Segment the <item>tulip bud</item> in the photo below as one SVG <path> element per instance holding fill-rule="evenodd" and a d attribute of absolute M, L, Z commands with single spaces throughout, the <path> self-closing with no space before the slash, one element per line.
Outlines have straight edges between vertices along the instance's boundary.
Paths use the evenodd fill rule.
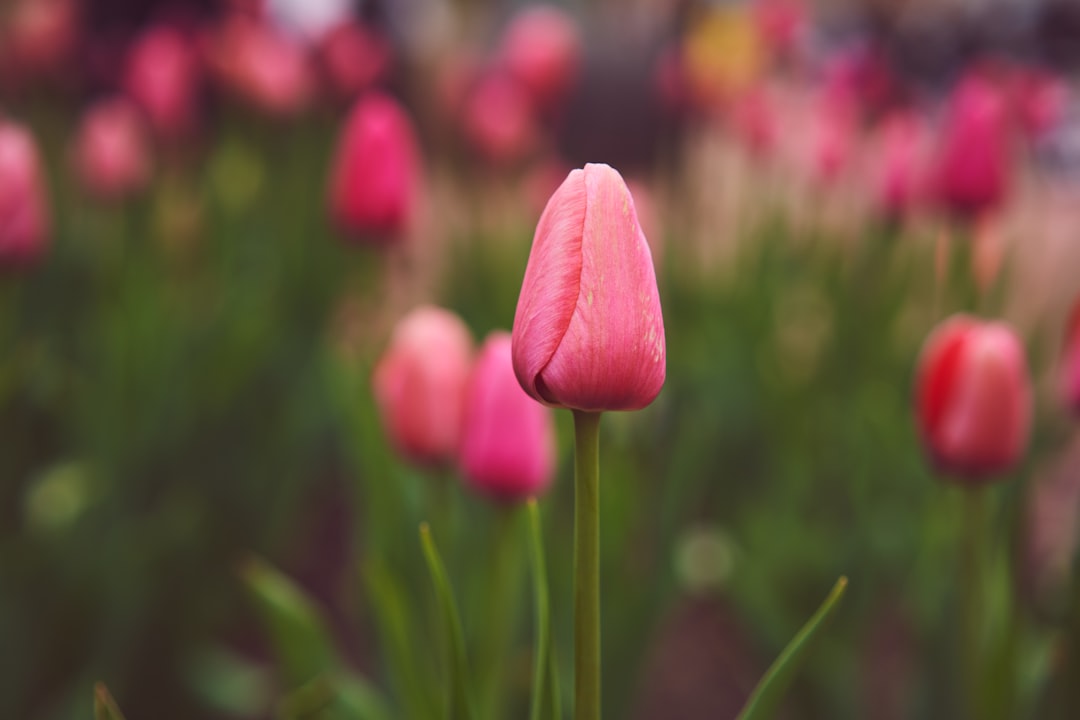
<path fill-rule="evenodd" d="M 567 95 L 576 79 L 581 55 L 581 39 L 576 23 L 563 11 L 550 5 L 534 5 L 523 10 L 516 15 L 506 30 L 499 51 L 503 66 L 526 88 L 537 110 L 550 111 Z"/>
<path fill-rule="evenodd" d="M 460 318 L 447 310 L 423 305 L 406 315 L 395 328 L 388 348 L 376 367 L 373 378 L 375 398 L 386 430 L 395 447 L 410 460 L 422 464 L 440 464 L 451 461 L 457 456 L 462 426 L 464 399 L 472 357 L 472 341 L 468 330 Z"/>
<path fill-rule="evenodd" d="M 524 393 L 516 379 L 512 365 L 511 334 L 503 332 L 494 332 L 485 341 L 473 370 L 467 392 L 460 458 L 460 463 L 466 482 L 477 491 L 499 500 L 517 502 L 543 493 L 550 483 L 554 466 L 554 434 L 551 411 Z"/>
<path fill-rule="evenodd" d="M 906 112 L 898 112 L 885 119 L 880 130 L 880 146 L 873 155 L 874 160 L 872 187 L 877 206 L 884 215 L 891 219 L 899 219 L 908 216 L 924 195 L 927 132 L 917 115 Z"/>
<path fill-rule="evenodd" d="M 537 128 L 528 96 L 516 81 L 509 77 L 496 73 L 480 79 L 469 94 L 463 109 L 463 131 L 473 147 L 487 160 L 496 164 L 510 164 L 525 157 L 536 147 L 538 139 Z"/>
<path fill-rule="evenodd" d="M 939 202 L 947 209 L 964 216 L 975 216 L 999 206 L 1004 200 L 1008 189 L 1010 170 L 1010 141 L 1006 107 L 1001 93 L 987 80 L 973 76 L 960 83 L 953 93 L 939 151 L 936 181 Z"/>
<path fill-rule="evenodd" d="M 975 484 L 988 480 L 990 476 L 1005 472 L 1017 463 L 1027 446 L 1032 414 L 1032 390 L 1023 346 L 1010 326 L 1002 322 L 988 322 L 966 315 L 955 315 L 939 325 L 926 340 L 919 359 L 916 381 L 917 418 L 923 443 L 934 465 L 943 472 L 962 477 Z"/>
<path fill-rule="evenodd" d="M 168 26 L 157 26 L 145 31 L 135 42 L 128 56 L 125 80 L 125 90 L 143 109 L 156 133 L 161 137 L 173 139 L 191 131 L 195 123 L 200 80 L 198 60 L 189 40 L 178 30 Z"/>
<path fill-rule="evenodd" d="M 331 177 L 330 202 L 332 216 L 341 229 L 353 238 L 366 238 L 385 243 L 403 236 L 411 222 L 416 202 L 419 171 L 419 153 L 412 123 L 405 111 L 396 101 L 382 94 L 369 94 L 358 101 L 348 117 L 338 145 Z"/>
<path fill-rule="evenodd" d="M 117 199 L 139 192 L 149 180 L 150 168 L 147 141 L 142 119 L 135 108 L 123 97 L 98 102 L 86 112 L 79 127 L 74 149 L 74 165 L 80 180 L 87 190 L 102 199 Z"/>
<path fill-rule="evenodd" d="M 529 395 L 547 405 L 589 411 L 641 409 L 651 403 L 663 387 L 666 369 L 666 348 L 659 295 L 649 246 L 641 229 L 631 195 L 619 173 L 605 164 L 590 164 L 572 171 L 552 196 L 538 223 L 515 315 L 513 330 L 513 363 L 518 380 Z"/>
<path fill-rule="evenodd" d="M 1078 300 L 1072 311 L 1066 330 L 1061 373 L 1062 388 L 1066 402 L 1073 412 L 1080 416 L 1080 300 Z"/>
<path fill-rule="evenodd" d="M 373 86 L 388 74 L 392 59 L 392 52 L 389 42 L 376 32 L 357 22 L 343 21 L 327 31 L 319 41 L 319 56 L 325 76 L 337 96 L 342 99 L 351 100 L 361 92 Z"/>
<path fill-rule="evenodd" d="M 32 264 L 42 255 L 48 242 L 49 221 L 41 172 L 41 163 L 34 139 L 27 130 L 13 123 L 0 120 L 0 269 L 16 268 Z"/>

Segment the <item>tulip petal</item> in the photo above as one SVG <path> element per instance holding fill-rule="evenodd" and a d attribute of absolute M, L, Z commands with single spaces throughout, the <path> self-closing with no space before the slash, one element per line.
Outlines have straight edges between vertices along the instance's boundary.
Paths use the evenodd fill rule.
<path fill-rule="evenodd" d="M 586 217 L 587 198 L 584 171 L 575 168 L 553 194 L 539 220 L 525 274 L 513 324 L 513 366 L 519 382 L 529 395 L 540 401 L 555 404 L 540 394 L 537 383 L 540 373 L 548 364 L 566 333 L 577 304 L 582 272 L 582 239 Z"/>
<path fill-rule="evenodd" d="M 581 255 L 580 283 L 570 323 L 555 352 L 534 382 L 537 395 L 551 403 L 557 395 L 559 404 L 587 411 L 640 409 L 652 402 L 664 384 L 666 368 L 665 342 L 660 303 L 650 249 L 640 227 L 632 199 L 620 175 L 607 165 L 586 165 L 584 172 L 587 201 Z"/>

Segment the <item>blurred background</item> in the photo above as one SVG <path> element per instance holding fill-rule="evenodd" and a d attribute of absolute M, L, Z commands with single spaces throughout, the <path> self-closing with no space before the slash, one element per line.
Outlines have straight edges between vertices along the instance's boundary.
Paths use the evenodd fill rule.
<path fill-rule="evenodd" d="M 782 710 L 787 718 L 955 718 L 969 710 L 959 641 L 964 490 L 935 475 L 920 446 L 911 404 L 918 350 L 934 325 L 957 310 L 1009 320 L 1025 342 L 1035 390 L 1035 431 L 1017 470 L 991 487 L 985 539 L 982 717 L 1071 718 L 1080 701 L 1080 588 L 1075 581 L 1080 445 L 1060 385 L 1067 313 L 1080 292 L 1080 5 L 1070 0 L 753 0 L 577 0 L 543 6 L 486 0 L 4 0 L 0 5 L 0 716 L 32 720 L 91 717 L 92 684 L 104 680 L 129 718 L 377 717 L 335 708 L 304 709 L 308 680 L 330 670 L 396 718 L 437 717 L 439 634 L 416 527 L 430 520 L 454 583 L 488 718 L 526 716 L 533 627 L 524 523 L 517 513 L 463 487 L 453 467 L 419 468 L 393 450 L 374 402 L 370 375 L 401 315 L 425 302 L 459 313 L 478 345 L 490 330 L 510 328 L 537 217 L 569 169 L 605 161 L 626 177 L 656 263 L 668 343 L 668 384 L 646 411 L 605 416 L 601 455 L 605 712 L 612 718 L 733 718 L 757 679 L 842 573 L 850 591 Z M 339 185 L 352 163 L 381 152 L 347 137 L 364 100 L 392 97 L 416 146 L 384 161 L 382 174 L 406 176 L 404 211 L 374 219 Z M 571 686 L 572 427 L 560 412 L 556 481 L 541 502 L 563 690 Z M 290 635 L 260 613 L 276 602 L 318 619 L 319 631 Z M 398 185 L 358 169 L 366 198 Z"/>

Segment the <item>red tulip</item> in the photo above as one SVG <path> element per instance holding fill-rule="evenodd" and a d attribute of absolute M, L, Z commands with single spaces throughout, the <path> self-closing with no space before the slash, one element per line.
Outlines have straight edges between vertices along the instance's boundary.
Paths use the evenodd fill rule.
<path fill-rule="evenodd" d="M 632 197 L 619 173 L 605 164 L 591 164 L 580 170 L 573 170 L 551 198 L 538 223 L 516 311 L 513 329 L 513 360 L 517 379 L 530 396 L 549 405 L 587 411 L 640 409 L 653 401 L 664 385 L 666 353 L 662 313 L 650 249 L 639 223 Z"/>
<path fill-rule="evenodd" d="M 1006 197 L 1010 178 L 1010 139 L 1005 102 L 999 90 L 986 79 L 973 75 L 960 83 L 953 92 L 939 150 L 936 181 L 939 202 L 947 209 L 965 216 L 976 216 L 1001 205 Z"/>
<path fill-rule="evenodd" d="M 550 483 L 554 467 L 554 429 L 550 410 L 526 395 L 516 380 L 512 364 L 511 335 L 503 331 L 490 334 L 482 348 L 473 370 L 466 398 L 465 417 L 460 455 L 460 463 L 466 482 L 479 492 L 503 501 L 516 502 L 542 494 Z"/>
<path fill-rule="evenodd" d="M 564 11 L 554 6 L 538 4 L 525 8 L 516 15 L 506 29 L 500 45 L 499 54 L 503 67 L 525 87 L 538 110 L 545 112 L 553 110 L 566 96 L 576 82 L 581 53 L 581 38 L 576 22 Z"/>
<path fill-rule="evenodd" d="M 1078 300 L 1073 309 L 1067 327 L 1063 355 L 1062 376 L 1062 385 L 1066 402 L 1073 411 L 1080 416 L 1080 300 Z"/>
<path fill-rule="evenodd" d="M 145 128 L 136 108 L 123 98 L 115 98 L 98 102 L 86 112 L 79 127 L 74 149 L 74 165 L 80 180 L 87 190 L 101 199 L 118 199 L 138 192 L 144 188 L 150 178 L 150 162 Z"/>
<path fill-rule="evenodd" d="M 1032 414 L 1032 392 L 1024 350 L 1012 327 L 1002 322 L 989 322 L 965 315 L 955 315 L 939 325 L 927 339 L 920 356 L 916 380 L 917 419 L 924 446 L 935 465 L 943 472 L 978 482 L 1008 470 L 1017 463 L 1027 446 Z"/>
<path fill-rule="evenodd" d="M 522 159 L 536 147 L 538 140 L 538 130 L 528 96 L 522 87 L 510 77 L 497 73 L 493 73 L 481 78 L 468 96 L 463 111 L 463 131 L 473 147 L 487 160 L 496 164 L 509 164 Z"/>
<path fill-rule="evenodd" d="M 141 106 L 158 136 L 171 139 L 187 134 L 194 129 L 201 81 L 199 61 L 189 39 L 177 29 L 163 25 L 148 29 L 136 40 L 128 56 L 125 80 L 125 90 Z"/>
<path fill-rule="evenodd" d="M 395 328 L 389 346 L 376 367 L 373 379 L 375 398 L 386 430 L 395 447 L 410 460 L 423 464 L 440 464 L 452 461 L 457 457 L 462 428 L 464 399 L 472 361 L 472 340 L 468 330 L 459 317 L 447 310 L 423 305 L 406 315 Z"/>
<path fill-rule="evenodd" d="M 48 242 L 49 220 L 41 172 L 41 163 L 34 139 L 26 129 L 11 122 L 0 120 L 0 269 L 13 269 L 32 264 L 44 253 Z"/>
<path fill-rule="evenodd" d="M 338 145 L 331 177 L 330 194 L 331 214 L 341 229 L 351 237 L 386 242 L 402 237 L 409 227 L 417 200 L 420 169 L 418 148 L 412 123 L 405 111 L 396 101 L 382 94 L 371 94 L 359 99 L 348 117 Z"/>

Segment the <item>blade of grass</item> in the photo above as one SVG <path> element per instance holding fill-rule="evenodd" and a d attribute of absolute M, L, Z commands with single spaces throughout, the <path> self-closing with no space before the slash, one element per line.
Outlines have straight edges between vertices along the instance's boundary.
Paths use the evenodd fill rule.
<path fill-rule="evenodd" d="M 430 528 L 425 522 L 420 525 L 420 535 L 423 551 L 432 579 L 448 642 L 448 664 L 450 687 L 450 712 L 447 716 L 455 720 L 473 720 L 474 714 L 468 684 L 468 667 L 463 630 L 447 573 L 430 532 Z"/>
<path fill-rule="evenodd" d="M 814 640 L 832 615 L 845 591 L 848 580 L 842 575 L 838 580 L 825 600 L 815 613 L 796 635 L 770 667 L 755 688 L 743 709 L 738 716 L 738 720 L 761 720 L 772 716 L 781 699 L 804 661 Z"/>
<path fill-rule="evenodd" d="M 118 707 L 105 685 L 99 682 L 94 685 L 94 716 L 95 720 L 125 720 L 124 716 Z"/>
<path fill-rule="evenodd" d="M 529 530 L 534 582 L 534 601 L 536 616 L 536 627 L 533 690 L 530 714 L 530 720 L 540 720 L 544 717 L 559 720 L 560 708 L 558 692 L 558 682 L 551 645 L 550 630 L 550 603 L 539 508 L 536 499 L 529 499 L 528 504 Z M 544 716 L 545 706 L 548 712 Z"/>

